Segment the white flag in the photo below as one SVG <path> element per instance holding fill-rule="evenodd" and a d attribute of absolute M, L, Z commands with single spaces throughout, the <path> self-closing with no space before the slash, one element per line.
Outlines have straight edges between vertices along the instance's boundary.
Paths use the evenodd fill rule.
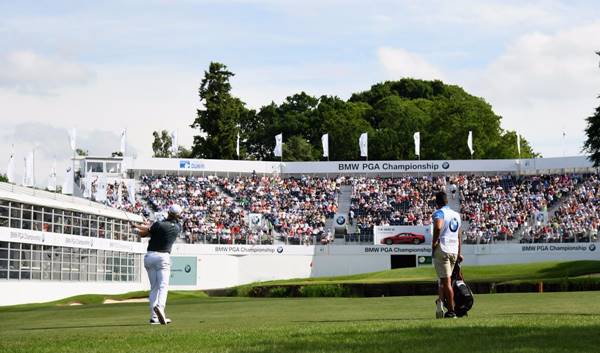
<path fill-rule="evenodd" d="M 171 146 L 170 150 L 173 155 L 176 155 L 178 151 L 178 139 L 177 132 L 175 129 L 173 132 L 172 130 L 170 134 L 171 140 Z"/>
<path fill-rule="evenodd" d="M 23 186 L 32 187 L 34 186 L 34 153 L 30 152 L 25 159 L 25 173 Z"/>
<path fill-rule="evenodd" d="M 323 151 L 323 157 L 329 157 L 329 153 L 328 138 L 328 134 L 324 134 L 321 139 L 322 143 Z"/>
<path fill-rule="evenodd" d="M 420 132 L 415 132 L 413 136 L 414 140 L 415 155 L 420 156 Z"/>
<path fill-rule="evenodd" d="M 54 160 L 52 168 L 49 176 L 48 181 L 47 189 L 50 191 L 56 191 L 56 161 Z"/>
<path fill-rule="evenodd" d="M 467 143 L 468 147 L 470 151 L 471 156 L 472 156 L 474 152 L 473 147 L 473 140 L 472 131 L 469 131 Z"/>
<path fill-rule="evenodd" d="M 133 205 L 135 205 L 136 201 L 135 193 L 136 191 L 135 184 L 135 180 L 133 179 L 131 179 L 127 181 L 127 184 L 128 196 L 129 202 Z"/>
<path fill-rule="evenodd" d="M 70 146 L 73 152 L 75 152 L 76 148 L 76 129 L 74 128 L 69 132 Z"/>
<path fill-rule="evenodd" d="M 7 168 L 7 174 L 8 182 L 11 183 L 16 183 L 15 176 L 15 163 L 14 148 L 14 144 L 12 147 L 12 151 L 10 156 Z"/>
<path fill-rule="evenodd" d="M 71 166 L 68 166 L 66 170 L 65 178 L 62 189 L 62 193 L 65 194 L 73 194 L 74 178 L 73 174 L 73 170 Z"/>
<path fill-rule="evenodd" d="M 118 181 L 117 194 L 117 204 L 120 206 L 124 205 L 123 204 L 123 187 L 124 187 L 123 183 Z"/>
<path fill-rule="evenodd" d="M 368 137 L 367 133 L 364 133 L 360 135 L 359 141 L 360 153 L 361 157 L 368 157 Z"/>
<path fill-rule="evenodd" d="M 84 186 L 85 188 L 83 193 L 83 197 L 89 199 L 91 198 L 92 194 L 92 184 L 93 182 L 91 174 L 88 173 L 85 178 Z"/>
<path fill-rule="evenodd" d="M 282 143 L 283 137 L 282 139 L 282 134 L 279 134 L 275 136 L 275 142 L 274 155 L 277 157 L 282 157 Z"/>
<path fill-rule="evenodd" d="M 518 131 L 516 132 L 517 142 L 517 147 L 519 158 L 521 154 L 521 146 L 520 135 Z"/>
<path fill-rule="evenodd" d="M 96 187 L 95 200 L 98 202 L 103 202 L 107 200 L 107 189 L 108 185 L 107 184 L 107 180 L 105 176 L 101 176 L 98 180 Z"/>
<path fill-rule="evenodd" d="M 126 130 L 123 130 L 121 136 L 120 147 L 120 151 L 123 155 L 123 156 L 125 155 L 126 147 Z"/>
<path fill-rule="evenodd" d="M 237 135 L 236 149 L 236 153 L 239 158 L 240 155 L 240 136 L 239 131 Z"/>

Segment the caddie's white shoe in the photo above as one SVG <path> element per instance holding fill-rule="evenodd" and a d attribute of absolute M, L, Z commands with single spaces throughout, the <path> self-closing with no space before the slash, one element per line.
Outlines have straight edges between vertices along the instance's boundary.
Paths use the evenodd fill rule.
<path fill-rule="evenodd" d="M 153 310 L 154 312 L 157 316 L 158 320 L 161 323 L 159 324 L 166 325 L 167 323 L 167 319 L 165 314 L 163 310 L 158 306 L 154 306 Z M 170 320 L 169 321 L 170 323 Z"/>
<path fill-rule="evenodd" d="M 436 307 L 436 319 L 439 319 L 444 318 L 444 310 L 442 302 L 438 299 L 435 301 Z"/>

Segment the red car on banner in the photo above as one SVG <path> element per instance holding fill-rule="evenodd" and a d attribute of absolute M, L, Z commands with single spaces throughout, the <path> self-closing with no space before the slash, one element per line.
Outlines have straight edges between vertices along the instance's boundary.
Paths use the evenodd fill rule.
<path fill-rule="evenodd" d="M 425 242 L 425 236 L 422 234 L 408 232 L 404 232 L 395 235 L 386 237 L 381 240 L 381 244 L 385 244 L 389 245 L 396 244 L 420 244 Z"/>

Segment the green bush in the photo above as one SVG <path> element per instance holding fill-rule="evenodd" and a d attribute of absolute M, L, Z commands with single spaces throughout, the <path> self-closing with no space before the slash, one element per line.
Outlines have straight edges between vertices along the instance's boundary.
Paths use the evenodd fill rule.
<path fill-rule="evenodd" d="M 282 286 L 277 286 L 270 288 L 270 289 L 267 294 L 268 297 L 286 297 L 290 296 L 290 291 L 288 287 Z"/>
<path fill-rule="evenodd" d="M 339 284 L 321 284 L 319 285 L 310 285 L 302 286 L 299 291 L 300 296 L 305 297 L 345 297 L 350 295 L 350 290 L 346 286 Z"/>

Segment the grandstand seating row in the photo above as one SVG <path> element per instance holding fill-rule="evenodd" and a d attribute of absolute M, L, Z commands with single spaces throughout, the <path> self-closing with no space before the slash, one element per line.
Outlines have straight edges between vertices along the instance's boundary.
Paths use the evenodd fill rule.
<path fill-rule="evenodd" d="M 183 218 L 184 231 L 183 236 L 187 242 L 269 244 L 277 239 L 289 243 L 325 242 L 333 240 L 330 220 L 338 211 L 338 199 L 342 185 L 351 186 L 351 202 L 348 212 L 350 238 L 368 241 L 372 239 L 373 227 L 377 225 L 429 225 L 434 208 L 433 195 L 440 190 L 446 190 L 451 197 L 458 200 L 463 220 L 463 239 L 465 243 L 493 243 L 502 241 L 545 242 L 591 241 L 597 239 L 600 215 L 600 183 L 597 174 L 581 175 L 545 175 L 525 176 L 503 175 L 409 176 L 392 178 L 364 177 L 341 177 L 329 178 L 309 176 L 294 177 L 256 176 L 230 178 L 213 176 L 142 176 L 139 181 L 138 201 L 134 206 L 127 202 L 126 192 L 114 192 L 120 187 L 115 184 L 106 204 L 148 216 L 154 213 L 159 215 L 172 203 L 181 204 L 185 210 Z M 248 218 L 251 213 L 263 215 L 261 225 L 249 225 Z"/>

